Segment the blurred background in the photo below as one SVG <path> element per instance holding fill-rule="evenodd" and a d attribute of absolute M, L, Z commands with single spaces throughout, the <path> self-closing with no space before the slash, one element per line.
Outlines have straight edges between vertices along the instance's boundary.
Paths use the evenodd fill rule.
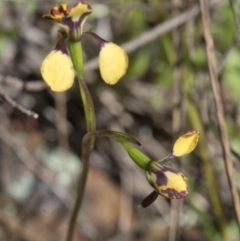
<path fill-rule="evenodd" d="M 131 160 L 122 147 L 106 138 L 97 139 L 94 151 L 91 156 L 91 166 L 82 211 L 77 223 L 75 241 L 166 241 L 239 241 L 240 237 L 226 175 L 208 72 L 200 10 L 197 0 L 89 0 L 94 10 L 84 27 L 86 31 L 90 29 L 105 39 L 125 46 L 129 54 L 130 65 L 127 73 L 117 85 L 113 86 L 106 85 L 101 79 L 96 61 L 99 51 L 95 41 L 88 37 L 83 39 L 83 44 L 85 59 L 85 78 L 94 102 L 97 121 L 97 129 L 109 129 L 126 132 L 139 140 L 143 146 L 142 150 L 154 160 L 161 159 L 171 151 L 174 141 L 180 135 L 190 130 L 196 129 L 201 131 L 200 141 L 195 151 L 186 157 L 175 159 L 167 164 L 188 176 L 189 195 L 185 200 L 171 201 L 160 196 L 150 207 L 143 209 L 137 207 L 152 190 L 145 178 L 145 174 Z M 0 241 L 47 241 L 64 240 L 76 196 L 77 183 L 81 167 L 81 142 L 86 130 L 83 108 L 77 83 L 68 91 L 63 93 L 52 93 L 42 81 L 39 68 L 44 58 L 55 46 L 59 38 L 58 26 L 51 21 L 42 19 L 42 15 L 50 12 L 51 7 L 58 5 L 62 1 L 44 0 L 0 0 L 0 187 Z M 237 30 L 232 10 L 227 0 L 209 0 L 211 6 L 212 32 L 215 44 L 219 76 L 226 120 L 230 141 L 237 186 L 240 190 L 240 83 L 240 51 Z M 39 114 L 37 119 L 27 115 L 18 110 L 22 106 Z M 76 1 L 69 0 L 68 3 L 71 7 Z"/>

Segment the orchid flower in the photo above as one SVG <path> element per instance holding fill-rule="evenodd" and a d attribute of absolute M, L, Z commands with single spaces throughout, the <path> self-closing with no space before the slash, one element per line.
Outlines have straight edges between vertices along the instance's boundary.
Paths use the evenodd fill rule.
<path fill-rule="evenodd" d="M 92 12 L 92 8 L 90 4 L 80 1 L 71 8 L 68 5 L 64 4 L 52 8 L 50 14 L 43 15 L 43 18 L 55 21 L 61 28 L 60 32 L 62 36 L 57 44 L 55 49 L 48 54 L 42 63 L 40 71 L 44 80 L 49 87 L 53 91 L 59 92 L 67 90 L 73 85 L 75 76 L 74 69 L 75 66 L 71 58 L 67 47 L 69 43 L 74 43 L 81 42 L 82 37 L 87 35 L 93 37 L 97 41 L 100 48 L 99 63 L 100 72 L 103 79 L 106 83 L 112 85 L 117 83 L 122 76 L 126 73 L 128 66 L 128 57 L 125 51 L 117 45 L 111 42 L 106 41 L 93 32 L 83 32 L 83 27 L 87 18 Z M 83 63 L 78 63 L 76 64 L 80 65 Z"/>

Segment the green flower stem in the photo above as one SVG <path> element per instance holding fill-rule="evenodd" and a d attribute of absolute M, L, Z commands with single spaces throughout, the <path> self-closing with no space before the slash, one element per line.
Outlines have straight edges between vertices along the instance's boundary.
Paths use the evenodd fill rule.
<path fill-rule="evenodd" d="M 78 77 L 83 78 L 84 74 L 83 73 L 83 66 L 84 62 L 83 59 L 83 55 L 82 46 L 80 42 L 70 42 L 69 40 L 68 45 L 68 47 L 71 58 Z"/>
<path fill-rule="evenodd" d="M 80 91 L 81 96 L 84 108 L 85 116 L 86 120 L 87 130 L 88 132 L 95 131 L 96 129 L 96 124 L 94 108 L 92 98 L 88 89 L 87 86 L 83 80 L 83 63 L 84 65 L 83 58 L 83 54 L 82 47 L 80 42 L 69 42 L 68 45 L 70 55 L 75 69 L 78 77 L 78 80 Z M 94 137 L 92 137 L 92 147 L 94 144 Z"/>
<path fill-rule="evenodd" d="M 85 161 L 83 161 L 83 163 L 81 173 L 79 177 L 78 186 L 78 191 L 77 198 L 75 203 L 74 208 L 71 215 L 70 220 L 68 227 L 68 233 L 67 231 L 66 241 L 72 241 L 73 239 L 74 231 L 77 220 L 78 215 L 82 204 L 87 179 L 89 167 L 89 162 Z"/>
<path fill-rule="evenodd" d="M 75 69 L 78 77 L 79 86 L 85 114 L 87 130 L 88 132 L 95 131 L 96 127 L 94 108 L 92 98 L 84 81 L 83 80 L 83 55 L 81 43 L 77 42 L 69 42 L 68 45 L 70 55 Z M 91 136 L 87 140 L 83 138 L 82 149 L 82 168 L 78 183 L 78 192 L 77 197 L 73 211 L 70 219 L 66 241 L 72 241 L 74 233 L 75 226 L 77 219 L 78 214 L 80 210 L 82 202 L 84 195 L 88 173 L 89 167 L 89 158 L 95 143 L 95 136 Z"/>
<path fill-rule="evenodd" d="M 80 90 L 81 96 L 83 103 L 85 114 L 87 129 L 89 131 L 95 131 L 96 127 L 94 108 L 91 96 L 85 83 L 83 80 L 83 55 L 81 43 L 77 42 L 69 42 L 68 46 L 70 55 L 75 69 L 78 77 L 78 79 Z"/>
<path fill-rule="evenodd" d="M 108 137 L 121 144 L 129 142 L 136 145 L 141 146 L 141 144 L 134 138 L 127 134 L 119 132 L 108 130 L 102 130 L 98 131 L 95 131 L 86 133 L 82 141 L 82 153 L 83 167 L 81 175 L 79 179 L 78 188 L 78 195 L 70 221 L 69 226 L 67 237 L 66 241 L 72 241 L 73 237 L 75 224 L 77 219 L 78 213 L 81 206 L 84 194 L 85 187 L 89 165 L 88 165 L 91 153 L 93 149 L 94 145 L 95 137 Z"/>

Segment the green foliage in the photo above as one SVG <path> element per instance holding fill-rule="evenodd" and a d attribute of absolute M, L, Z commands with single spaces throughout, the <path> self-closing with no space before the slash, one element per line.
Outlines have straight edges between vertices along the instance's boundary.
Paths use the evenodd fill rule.
<path fill-rule="evenodd" d="M 224 65 L 224 68 L 222 77 L 224 84 L 232 94 L 237 101 L 239 102 L 240 100 L 240 86 L 239 82 L 240 74 L 240 64 L 239 66 L 240 60 L 240 52 L 238 48 L 234 48 L 230 53 Z"/>
<path fill-rule="evenodd" d="M 218 14 L 215 15 L 213 19 L 216 21 L 212 21 L 212 32 L 214 36 L 216 48 L 222 51 L 222 50 L 226 50 L 231 43 L 236 31 L 236 28 L 233 15 L 231 8 L 229 4 L 225 4 L 223 8 L 219 8 L 218 10 Z"/>
<path fill-rule="evenodd" d="M 198 70 L 201 69 L 205 69 L 203 68 L 207 69 L 207 60 L 205 51 L 204 46 L 199 45 L 195 47 L 191 53 L 191 59 L 194 65 Z"/>
<path fill-rule="evenodd" d="M 128 18 L 128 25 L 126 29 L 129 34 L 129 38 L 132 38 L 140 34 L 144 31 L 145 31 L 147 26 L 146 25 L 146 18 L 144 13 L 140 11 L 129 11 Z"/>
<path fill-rule="evenodd" d="M 133 54 L 132 55 L 130 64 L 128 72 L 127 72 L 129 76 L 132 76 L 136 78 L 139 78 L 145 74 L 149 67 L 150 57 L 149 47 L 143 47 L 137 52 Z"/>

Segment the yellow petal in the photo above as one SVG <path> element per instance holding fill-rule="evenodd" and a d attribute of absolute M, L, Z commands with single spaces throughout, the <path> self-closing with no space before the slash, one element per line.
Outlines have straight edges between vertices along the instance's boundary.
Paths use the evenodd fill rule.
<path fill-rule="evenodd" d="M 110 43 L 105 43 L 103 47 L 101 49 L 99 57 L 99 62 L 100 72 L 102 77 L 105 82 L 112 85 L 117 83 L 120 78 L 125 74 L 128 66 L 128 57 L 126 53 L 122 48 L 117 45 L 113 43 L 109 42 Z"/>
<path fill-rule="evenodd" d="M 190 131 L 185 134 L 179 137 L 175 143 L 173 149 L 173 155 L 176 156 L 182 156 L 187 154 L 194 150 L 198 142 L 199 137 L 200 133 L 199 131 Z"/>
<path fill-rule="evenodd" d="M 50 88 L 52 91 L 59 92 L 68 90 L 73 85 L 74 81 L 74 70 L 72 62 L 69 56 L 68 55 L 63 53 L 59 50 L 53 50 L 55 51 L 51 51 L 49 55 L 45 58 L 41 66 L 41 71 L 40 69 L 43 78 L 46 83 Z"/>

